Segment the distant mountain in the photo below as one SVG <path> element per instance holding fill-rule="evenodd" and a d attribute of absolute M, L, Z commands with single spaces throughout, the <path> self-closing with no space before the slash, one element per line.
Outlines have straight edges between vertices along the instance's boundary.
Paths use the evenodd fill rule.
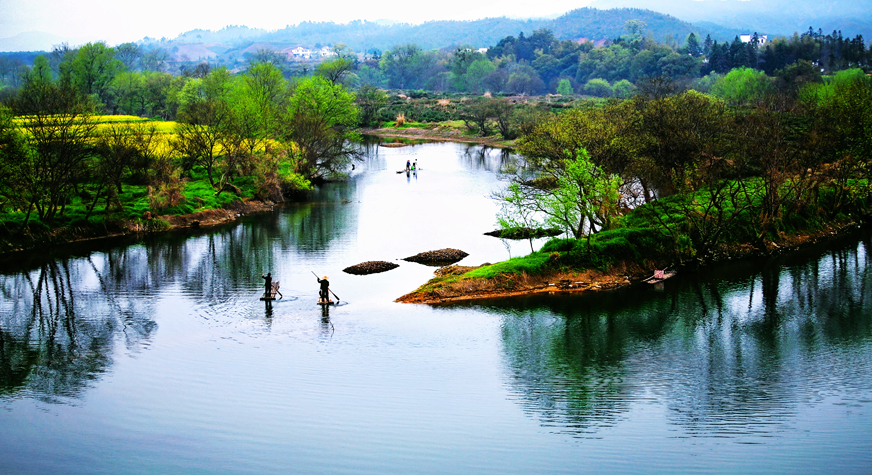
<path fill-rule="evenodd" d="M 595 0 L 590 6 L 598 9 L 623 8 L 647 8 L 668 14 L 714 31 L 739 29 L 749 33 L 756 32 L 773 36 L 786 36 L 807 31 L 810 26 L 828 33 L 841 28 L 844 35 L 852 37 L 860 34 L 872 39 L 872 0 L 665 0 Z"/>
<path fill-rule="evenodd" d="M 187 32 L 161 46 L 180 54 L 184 53 L 189 58 L 213 58 L 214 55 L 204 52 L 192 53 L 190 48 L 181 45 L 200 44 L 220 57 L 237 57 L 246 52 L 260 48 L 281 51 L 297 45 L 311 46 L 344 43 L 356 51 L 366 51 L 371 49 L 388 50 L 399 44 L 414 43 L 425 50 L 467 45 L 478 47 L 493 46 L 506 36 L 529 35 L 536 29 L 549 28 L 557 38 L 577 40 L 584 38 L 592 40 L 614 39 L 626 33 L 625 23 L 630 20 L 643 20 L 646 24 L 648 33 L 661 42 L 667 35 L 671 35 L 681 43 L 691 31 L 706 33 L 690 24 L 665 14 L 637 9 L 598 10 L 589 8 L 581 8 L 552 19 L 511 19 L 503 17 L 469 21 L 432 21 L 417 25 L 398 23 L 355 21 L 345 24 L 326 22 L 306 22 L 269 32 L 242 27 L 228 27 L 217 32 L 198 30 Z"/>
<path fill-rule="evenodd" d="M 648 10 L 631 8 L 606 10 L 590 8 L 582 8 L 570 12 L 552 21 L 548 28 L 552 30 L 555 36 L 562 39 L 588 38 L 593 40 L 602 39 L 615 39 L 626 33 L 625 23 L 630 20 L 641 20 L 645 22 L 647 31 L 654 39 L 661 41 L 669 34 L 681 44 L 691 32 L 702 33 L 701 29 L 689 23 L 680 20 L 673 16 Z"/>
<path fill-rule="evenodd" d="M 43 32 L 32 31 L 23 33 L 7 38 L 0 38 L 0 52 L 37 51 L 50 51 L 54 45 L 58 45 L 62 43 L 67 43 L 71 45 L 80 45 L 88 42 L 90 40 L 79 38 L 70 38 Z"/>

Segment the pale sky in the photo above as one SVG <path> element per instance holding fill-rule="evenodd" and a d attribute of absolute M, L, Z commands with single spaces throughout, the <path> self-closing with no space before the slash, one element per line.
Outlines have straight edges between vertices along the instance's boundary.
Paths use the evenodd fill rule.
<path fill-rule="evenodd" d="M 114 0 L 0 0 L 0 39 L 34 31 L 43 32 L 69 39 L 85 41 L 104 40 L 110 45 L 139 40 L 146 36 L 154 38 L 173 38 L 184 32 L 197 28 L 216 30 L 228 25 L 238 25 L 275 30 L 304 21 L 330 21 L 342 23 L 357 19 L 373 20 L 386 19 L 417 23 L 433 20 L 471 20 L 488 17 L 510 16 L 524 18 L 560 14 L 589 5 L 593 0 L 479 0 L 444 0 L 423 2 L 403 0 L 367 0 L 311 1 L 307 2 L 280 0 L 148 0 L 144 1 Z"/>

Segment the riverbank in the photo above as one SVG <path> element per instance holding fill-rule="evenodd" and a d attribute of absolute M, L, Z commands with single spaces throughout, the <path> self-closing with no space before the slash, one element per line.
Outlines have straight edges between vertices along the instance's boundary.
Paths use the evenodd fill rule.
<path fill-rule="evenodd" d="M 515 144 L 514 140 L 506 140 L 497 135 L 484 137 L 467 135 L 464 131 L 453 127 L 436 126 L 432 128 L 374 128 L 360 129 L 359 132 L 364 135 L 369 135 L 387 139 L 420 140 L 439 142 L 452 142 L 478 144 L 496 148 L 513 148 Z"/>
<path fill-rule="evenodd" d="M 181 215 L 153 215 L 149 213 L 141 218 L 133 219 L 110 219 L 97 222 L 81 222 L 55 228 L 29 228 L 21 233 L 11 234 L 0 239 L 0 257 L 8 258 L 19 252 L 26 252 L 57 245 L 134 235 L 139 235 L 183 229 L 195 229 L 231 223 L 247 215 L 271 211 L 275 208 L 276 204 L 270 201 L 261 201 L 253 199 L 237 200 L 228 208 L 208 209 Z"/>
<path fill-rule="evenodd" d="M 645 265 L 628 261 L 619 261 L 606 270 L 544 266 L 541 273 L 501 273 L 492 278 L 468 277 L 469 272 L 483 270 L 493 264 L 484 264 L 475 267 L 451 266 L 438 269 L 435 277 L 414 291 L 398 298 L 394 302 L 420 304 L 441 304 L 464 301 L 512 297 L 543 293 L 564 293 L 604 291 L 639 284 L 652 275 L 657 268 L 663 268 L 667 265 Z M 692 267 L 697 269 L 729 260 L 768 257 L 830 241 L 854 232 L 864 224 L 857 221 L 846 221 L 830 224 L 814 232 L 783 236 L 776 241 L 767 241 L 765 251 L 748 244 L 726 246 L 720 249 L 713 260 L 703 263 L 696 262 L 671 267 L 679 271 Z"/>

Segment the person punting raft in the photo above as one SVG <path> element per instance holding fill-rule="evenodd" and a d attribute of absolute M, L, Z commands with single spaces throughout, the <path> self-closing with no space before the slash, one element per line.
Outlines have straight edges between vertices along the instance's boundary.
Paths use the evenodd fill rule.
<path fill-rule="evenodd" d="M 329 281 L 326 275 L 323 279 L 317 278 L 316 274 L 316 278 L 320 286 L 318 303 L 323 305 L 328 304 L 328 305 L 333 303 L 329 298 Z"/>
<path fill-rule="evenodd" d="M 264 280 L 264 294 L 260 300 L 268 301 L 275 300 L 277 295 L 281 296 L 281 294 L 278 289 L 279 289 L 279 282 L 277 281 L 273 282 L 272 277 L 270 271 L 266 274 L 261 276 Z"/>

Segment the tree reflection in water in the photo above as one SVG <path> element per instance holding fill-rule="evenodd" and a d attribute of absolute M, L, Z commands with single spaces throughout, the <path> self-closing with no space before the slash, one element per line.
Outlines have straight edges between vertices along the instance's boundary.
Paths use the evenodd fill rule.
<path fill-rule="evenodd" d="M 246 218 L 242 224 L 196 232 L 182 232 L 150 237 L 140 244 L 111 247 L 101 252 L 84 251 L 88 258 L 32 254 L 16 263 L 4 263 L 0 279 L 0 395 L 21 395 L 60 402 L 60 398 L 78 397 L 84 388 L 110 366 L 115 343 L 121 342 L 128 351 L 138 351 L 146 345 L 158 326 L 152 318 L 154 298 L 174 285 L 196 301 L 206 315 L 225 315 L 240 296 L 239 289 L 258 288 L 261 274 L 279 265 L 281 249 L 294 249 L 302 254 L 323 252 L 351 226 L 356 226 L 357 207 L 342 207 L 342 201 L 353 199 L 357 184 L 350 182 L 341 187 L 328 187 L 314 203 L 291 206 L 279 213 L 268 213 Z M 268 328 L 271 323 L 272 308 L 267 304 L 263 321 Z"/>
<path fill-rule="evenodd" d="M 119 341 L 130 350 L 138 350 L 156 329 L 156 325 L 149 317 L 148 309 L 139 307 L 143 302 L 124 298 L 129 289 L 123 272 L 108 259 L 99 264 L 90 258 L 53 261 L 34 270 L 0 278 L 3 301 L 0 305 L 0 395 L 6 396 L 20 394 L 50 402 L 63 402 L 66 398 L 77 398 L 87 386 L 110 366 L 114 344 Z"/>
<path fill-rule="evenodd" d="M 503 317 L 502 334 L 510 383 L 524 408 L 552 430 L 587 437 L 618 423 L 631 412 L 631 404 L 665 405 L 669 418 L 688 435 L 726 437 L 776 432 L 795 425 L 798 405 L 822 401 L 828 395 L 837 394 L 849 401 L 872 391 L 872 304 L 869 293 L 870 242 L 868 235 L 860 242 L 826 251 L 816 250 L 784 258 L 724 265 L 671 281 L 660 293 L 647 286 L 589 295 L 539 297 L 475 304 Z"/>

